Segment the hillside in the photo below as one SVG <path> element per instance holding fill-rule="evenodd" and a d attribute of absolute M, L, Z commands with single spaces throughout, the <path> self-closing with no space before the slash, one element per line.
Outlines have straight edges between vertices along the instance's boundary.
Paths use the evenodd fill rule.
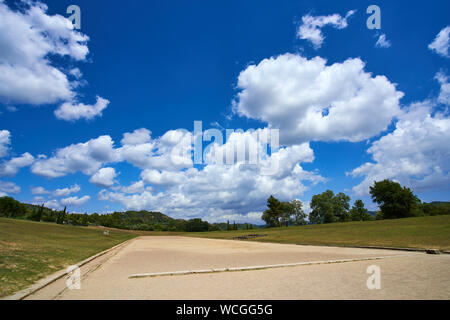
<path fill-rule="evenodd" d="M 298 244 L 325 245 L 368 246 L 406 247 L 409 248 L 435 248 L 443 250 L 450 250 L 450 215 L 443 215 L 441 216 L 434 216 L 407 218 L 402 219 L 356 222 L 334 223 L 322 225 L 309 225 L 296 227 L 278 228 L 266 228 L 258 230 L 243 230 L 222 232 L 186 233 L 186 236 L 226 239 L 231 239 L 253 233 L 260 234 L 267 234 L 267 236 L 252 239 L 252 241 L 272 242 Z"/>

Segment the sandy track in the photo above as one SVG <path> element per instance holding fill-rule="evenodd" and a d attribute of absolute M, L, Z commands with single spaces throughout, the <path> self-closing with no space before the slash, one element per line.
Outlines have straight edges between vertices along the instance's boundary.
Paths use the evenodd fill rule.
<path fill-rule="evenodd" d="M 433 256 L 420 253 L 368 249 L 304 246 L 180 237 L 141 237 L 132 241 L 127 245 L 112 252 L 98 261 L 94 261 L 82 268 L 82 290 L 64 290 L 66 279 L 61 279 L 32 295 L 27 299 L 381 299 L 450 299 L 450 255 Z M 314 265 L 249 271 L 130 279 L 130 275 L 140 273 L 235 267 L 330 260 L 384 257 L 391 257 L 377 260 L 350 262 L 334 264 Z M 368 290 L 365 282 L 369 276 L 365 271 L 369 265 L 377 265 L 381 267 L 382 283 L 382 290 Z"/>

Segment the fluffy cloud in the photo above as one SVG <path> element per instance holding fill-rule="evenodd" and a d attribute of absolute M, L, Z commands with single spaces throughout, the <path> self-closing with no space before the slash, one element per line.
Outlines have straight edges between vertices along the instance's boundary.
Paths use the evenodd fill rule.
<path fill-rule="evenodd" d="M 179 170 L 192 167 L 193 163 L 191 156 L 192 144 L 192 133 L 185 130 L 171 130 L 167 132 L 162 136 L 156 139 L 151 139 L 149 130 L 143 129 L 139 129 L 131 133 L 125 133 L 121 142 L 123 146 L 117 150 L 119 156 L 121 160 L 126 161 L 141 169 Z"/>
<path fill-rule="evenodd" d="M 114 143 L 110 136 L 101 136 L 83 143 L 73 144 L 64 148 L 59 149 L 50 157 L 42 157 L 35 162 L 32 167 L 32 173 L 49 178 L 61 177 L 68 174 L 80 171 L 87 175 L 93 175 L 105 164 L 125 161 L 141 169 L 178 170 L 194 166 L 191 156 L 192 144 L 192 133 L 182 130 L 171 130 L 167 132 L 162 136 L 153 140 L 150 136 L 150 132 L 146 129 L 139 129 L 130 134 L 125 132 L 121 148 L 114 148 Z"/>
<path fill-rule="evenodd" d="M 336 14 L 325 16 L 315 16 L 307 15 L 302 17 L 302 23 L 299 27 L 297 33 L 297 38 L 310 41 L 313 45 L 315 49 L 321 48 L 325 38 L 322 33 L 321 28 L 325 26 L 330 25 L 337 29 L 342 29 L 348 27 L 347 19 L 355 13 L 355 10 L 350 10 L 344 18 L 340 14 Z"/>
<path fill-rule="evenodd" d="M 72 25 L 65 17 L 58 15 L 50 16 L 46 14 L 47 6 L 38 2 L 30 2 L 22 3 L 28 8 L 22 11 L 12 11 L 4 2 L 0 2 L 0 45 L 2 49 L 0 53 L 0 100 L 7 103 L 12 102 L 38 105 L 72 99 L 75 95 L 72 90 L 72 86 L 66 75 L 50 63 L 49 55 L 69 56 L 75 60 L 85 60 L 89 50 L 86 45 L 88 37 L 74 30 Z"/>
<path fill-rule="evenodd" d="M 114 168 L 108 167 L 104 168 L 102 168 L 98 171 L 91 177 L 89 181 L 94 184 L 100 187 L 106 187 L 106 188 L 110 187 L 114 185 L 114 180 L 117 175 Z"/>
<path fill-rule="evenodd" d="M 131 184 L 130 186 L 120 188 L 123 193 L 129 194 L 133 194 L 142 192 L 145 190 L 145 186 L 143 181 L 142 180 Z"/>
<path fill-rule="evenodd" d="M 67 196 L 73 193 L 78 193 L 81 189 L 79 185 L 77 184 L 73 185 L 68 188 L 64 188 L 56 189 L 53 193 L 54 196 L 57 197 L 62 197 Z"/>
<path fill-rule="evenodd" d="M 450 119 L 442 114 L 432 112 L 433 103 L 428 101 L 411 105 L 399 118 L 394 131 L 378 140 L 368 149 L 368 153 L 372 155 L 374 162 L 368 162 L 350 172 L 353 177 L 363 176 L 364 180 L 360 184 L 353 188 L 354 192 L 359 195 L 367 194 L 373 182 L 385 179 L 391 179 L 413 188 L 417 192 L 429 189 L 448 189 L 450 185 L 450 164 L 448 160 L 450 156 L 450 146 L 448 142 L 450 138 Z"/>
<path fill-rule="evenodd" d="M 9 194 L 17 194 L 21 192 L 21 188 L 14 183 L 13 182 L 5 181 L 0 180 L 0 196 L 5 196 Z"/>
<path fill-rule="evenodd" d="M 435 38 L 433 42 L 428 45 L 429 49 L 444 57 L 450 57 L 449 55 L 450 37 L 450 26 L 447 26 L 447 27 L 441 30 Z"/>
<path fill-rule="evenodd" d="M 31 189 L 31 193 L 34 195 L 41 195 L 48 194 L 51 192 L 47 190 L 44 187 L 40 186 L 38 187 L 32 187 Z"/>
<path fill-rule="evenodd" d="M 31 165 L 34 161 L 34 157 L 29 153 L 25 153 L 18 157 L 14 157 L 9 160 L 2 163 L 0 163 L 0 176 L 9 176 L 9 177 L 13 176 L 22 168 Z"/>
<path fill-rule="evenodd" d="M 151 142 L 151 131 L 145 128 L 139 128 L 141 129 L 137 129 L 130 133 L 126 133 L 123 135 L 123 139 L 121 141 L 122 145 L 139 145 L 149 143 Z"/>
<path fill-rule="evenodd" d="M 73 121 L 83 119 L 90 120 L 98 116 L 102 116 L 102 111 L 109 105 L 109 101 L 98 96 L 95 105 L 86 105 L 82 103 L 75 104 L 72 102 L 67 102 L 62 104 L 59 108 L 55 110 L 55 116 L 59 119 L 69 121 Z"/>
<path fill-rule="evenodd" d="M 34 195 L 40 195 L 51 194 L 56 197 L 65 197 L 73 193 L 78 193 L 81 189 L 81 187 L 77 184 L 76 184 L 69 187 L 63 188 L 59 188 L 55 190 L 52 192 L 47 190 L 43 187 L 42 186 L 34 187 L 31 188 L 31 193 Z"/>
<path fill-rule="evenodd" d="M 8 155 L 10 143 L 11 143 L 10 138 L 10 132 L 7 130 L 0 130 L 0 157 L 4 157 Z"/>
<path fill-rule="evenodd" d="M 75 144 L 57 150 L 55 154 L 49 158 L 40 159 L 35 162 L 31 169 L 34 174 L 40 175 L 49 178 L 54 178 L 64 176 L 70 173 L 74 173 L 80 171 L 87 175 L 92 175 L 101 167 L 103 163 L 115 161 L 115 151 L 113 145 L 114 143 L 110 136 L 101 136 L 97 138 L 89 140 L 88 142 Z"/>
<path fill-rule="evenodd" d="M 60 200 L 61 205 L 68 206 L 81 206 L 85 204 L 90 198 L 90 196 L 84 196 L 80 198 L 76 197 L 71 197 Z"/>
<path fill-rule="evenodd" d="M 262 60 L 258 65 L 251 65 L 239 74 L 237 86 L 240 91 L 233 103 L 233 110 L 241 116 L 260 120 L 267 123 L 272 127 L 280 129 L 281 144 L 297 144 L 308 141 L 348 141 L 355 142 L 367 139 L 384 131 L 400 111 L 399 100 L 403 96 L 385 76 L 373 76 L 364 70 L 364 63 L 359 59 L 351 59 L 328 66 L 325 59 L 317 57 L 310 60 L 295 54 L 286 54 Z"/>
<path fill-rule="evenodd" d="M 4 2 L 0 1 L 0 45 L 1 49 L 0 54 L 0 101 L 6 104 L 13 103 L 19 103 L 35 105 L 62 103 L 55 113 L 58 119 L 67 120 L 92 119 L 97 116 L 101 116 L 102 112 L 108 105 L 108 100 L 98 97 L 95 105 L 87 105 L 77 102 L 77 94 L 74 90 L 85 82 L 81 79 L 82 73 L 77 67 L 59 68 L 52 61 L 53 56 L 70 57 L 70 64 L 76 61 L 85 61 L 89 51 L 87 44 L 89 37 L 75 30 L 71 22 L 66 18 L 60 15 L 48 15 L 46 5 L 36 1 L 23 0 L 20 4 L 21 9 L 15 10 L 9 8 Z"/>
<path fill-rule="evenodd" d="M 381 48 L 389 48 L 391 46 L 391 42 L 390 41 L 386 39 L 386 35 L 385 34 L 381 34 L 378 39 L 375 45 L 376 47 Z"/>
<path fill-rule="evenodd" d="M 211 221 L 223 221 L 223 217 L 229 215 L 240 215 L 244 217 L 253 212 L 264 209 L 267 197 L 273 194 L 282 199 L 292 199 L 301 194 L 308 189 L 308 184 L 314 185 L 326 180 L 315 172 L 307 172 L 300 166 L 299 162 L 311 162 L 314 158 L 313 152 L 308 143 L 282 148 L 268 156 L 258 155 L 258 165 L 246 165 L 238 160 L 226 165 L 212 161 L 201 170 L 194 168 L 178 171 L 155 169 L 144 169 L 141 175 L 143 183 L 151 185 L 152 189 L 130 194 L 122 191 L 112 191 L 102 190 L 99 194 L 99 200 L 118 202 L 128 209 L 139 210 L 144 209 L 161 211 L 176 217 L 196 217 L 200 216 Z M 249 133 L 240 133 L 234 132 L 225 145 L 211 148 L 205 156 L 228 147 L 228 143 L 234 144 L 236 139 L 240 143 L 246 139 L 246 135 L 255 135 L 259 132 Z M 279 163 L 279 170 L 272 175 L 266 175 L 262 174 L 263 169 L 275 158 Z"/>
<path fill-rule="evenodd" d="M 63 209 L 60 203 L 56 199 L 48 200 L 46 201 L 39 197 L 37 197 L 33 200 L 35 200 L 35 204 L 41 205 L 39 204 L 43 203 L 45 207 L 57 210 Z"/>
<path fill-rule="evenodd" d="M 303 169 L 299 163 L 314 161 L 314 154 L 308 143 L 297 144 L 271 151 L 271 154 L 246 152 L 244 159 L 237 158 L 225 165 L 218 161 L 218 154 L 224 155 L 231 148 L 248 148 L 247 143 L 257 143 L 255 150 L 264 150 L 266 140 L 257 138 L 263 133 L 268 132 L 267 128 L 254 131 L 232 133 L 224 145 L 212 144 L 209 149 L 205 148 L 204 157 L 207 162 L 202 169 L 194 168 L 191 154 L 193 141 L 191 133 L 184 130 L 172 130 L 153 140 L 148 129 L 139 129 L 123 135 L 122 146 L 115 148 L 112 139 L 108 136 L 104 136 L 57 150 L 52 157 L 38 159 L 32 167 L 32 172 L 49 177 L 56 177 L 79 171 L 91 176 L 90 181 L 101 187 L 112 189 L 99 191 L 99 199 L 121 203 L 126 209 L 139 209 L 158 210 L 177 217 L 190 217 L 201 216 L 213 221 L 220 220 L 223 215 L 244 215 L 264 209 L 267 197 L 271 194 L 286 200 L 299 196 L 311 186 L 326 180 L 316 172 L 310 172 Z M 105 164 L 127 162 L 141 169 L 141 180 L 127 186 L 114 186 L 116 173 L 113 167 L 103 167 Z M 269 175 L 267 170 L 274 162 L 279 163 L 275 170 Z M 257 163 L 247 164 L 249 156 L 257 156 Z M 61 201 L 59 205 L 67 205 L 69 200 Z M 73 197 L 66 199 L 78 200 Z"/>
<path fill-rule="evenodd" d="M 438 102 L 446 105 L 450 105 L 450 84 L 448 81 L 448 76 L 443 72 L 441 71 L 436 74 L 435 79 L 439 82 L 441 86 L 440 91 L 438 98 Z"/>

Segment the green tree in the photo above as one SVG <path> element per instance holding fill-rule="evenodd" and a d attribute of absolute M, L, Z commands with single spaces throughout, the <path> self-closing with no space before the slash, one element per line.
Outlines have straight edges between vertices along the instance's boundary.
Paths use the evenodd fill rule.
<path fill-rule="evenodd" d="M 294 200 L 290 202 L 292 209 L 292 211 L 290 217 L 290 223 L 297 226 L 301 225 L 305 225 L 307 224 L 306 220 L 307 216 L 303 209 L 303 203 L 299 200 Z"/>
<path fill-rule="evenodd" d="M 11 197 L 1 197 L 0 200 L 0 216 L 13 218 L 24 217 L 27 213 L 27 209 L 25 205 Z"/>
<path fill-rule="evenodd" d="M 32 213 L 31 214 L 28 218 L 30 220 L 40 222 L 44 212 L 44 205 L 43 203 L 40 207 L 33 209 Z"/>
<path fill-rule="evenodd" d="M 64 210 L 57 213 L 57 217 L 56 222 L 58 224 L 63 224 L 66 218 L 66 207 L 64 207 Z"/>
<path fill-rule="evenodd" d="M 403 187 L 398 183 L 390 180 L 384 180 L 379 182 L 375 182 L 373 186 L 370 187 L 370 193 L 373 200 L 375 202 L 379 205 L 381 211 L 384 219 L 390 219 L 410 217 L 416 215 L 420 215 L 420 201 L 409 188 Z"/>
<path fill-rule="evenodd" d="M 279 226 L 279 219 L 283 213 L 282 206 L 281 202 L 277 199 L 271 195 L 268 199 L 267 202 L 268 209 L 264 211 L 263 215 L 262 216 L 262 220 L 263 220 L 271 227 Z"/>
<path fill-rule="evenodd" d="M 364 206 L 364 204 L 362 200 L 356 200 L 353 206 L 350 211 L 350 214 L 352 221 L 366 221 L 373 220 L 373 218 L 369 213 L 368 215 L 368 211 Z"/>
<path fill-rule="evenodd" d="M 340 221 L 349 221 L 349 215 L 348 213 L 350 197 L 342 193 L 335 195 L 332 190 L 327 190 L 321 194 L 315 195 L 312 198 L 310 206 L 312 210 L 309 217 L 311 222 L 316 224 L 337 222 Z"/>
<path fill-rule="evenodd" d="M 195 219 L 191 219 L 187 221 L 185 227 L 185 231 L 190 232 L 197 232 L 208 231 L 209 227 L 209 223 L 198 218 Z"/>
<path fill-rule="evenodd" d="M 291 217 L 294 213 L 294 208 L 291 202 L 281 202 L 281 214 L 279 218 L 279 225 L 281 226 L 285 226 L 287 227 L 291 221 Z"/>
<path fill-rule="evenodd" d="M 81 219 L 81 224 L 84 226 L 88 226 L 88 215 L 86 214 L 84 214 Z"/>

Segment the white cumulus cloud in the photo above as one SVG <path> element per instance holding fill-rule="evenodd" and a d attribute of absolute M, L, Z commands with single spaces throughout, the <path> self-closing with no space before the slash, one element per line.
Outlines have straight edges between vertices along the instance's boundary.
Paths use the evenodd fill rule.
<path fill-rule="evenodd" d="M 11 158 L 10 160 L 4 161 L 0 164 L 0 176 L 9 176 L 9 177 L 13 176 L 22 168 L 30 165 L 34 162 L 34 158 L 29 152 L 25 153 L 20 156 Z"/>
<path fill-rule="evenodd" d="M 74 173 L 80 171 L 87 175 L 92 175 L 105 163 L 115 161 L 115 150 L 113 146 L 114 143 L 110 136 L 101 136 L 97 138 L 89 140 L 88 142 L 75 144 L 57 150 L 53 156 L 37 160 L 33 165 L 31 169 L 33 173 L 39 175 L 49 178 L 61 177 L 70 173 Z"/>
<path fill-rule="evenodd" d="M 0 196 L 5 196 L 9 194 L 17 194 L 21 192 L 21 188 L 13 182 L 5 181 L 0 180 Z"/>
<path fill-rule="evenodd" d="M 76 88 L 85 83 L 81 78 L 82 74 L 79 68 L 70 66 L 66 68 L 59 67 L 54 61 L 55 56 L 70 57 L 68 64 L 72 65 L 74 62 L 85 61 L 89 51 L 87 44 L 89 37 L 74 29 L 73 24 L 64 16 L 47 14 L 48 6 L 38 1 L 23 0 L 17 3 L 20 9 L 15 10 L 11 8 L 4 2 L 0 0 L 0 101 L 5 104 L 16 103 L 38 105 L 62 103 L 55 113 L 58 119 L 69 120 L 92 119 L 96 116 L 100 116 L 109 103 L 106 99 L 98 97 L 96 105 L 88 105 L 78 102 Z"/>
<path fill-rule="evenodd" d="M 447 27 L 441 30 L 435 38 L 433 42 L 428 45 L 429 49 L 444 57 L 450 57 L 449 53 L 450 39 L 450 26 L 447 26 Z"/>
<path fill-rule="evenodd" d="M 71 197 L 60 200 L 60 203 L 65 206 L 81 206 L 85 204 L 90 198 L 90 196 L 84 196 L 80 198 L 78 197 Z"/>
<path fill-rule="evenodd" d="M 450 105 L 450 84 L 448 81 L 448 77 L 442 70 L 435 75 L 435 79 L 440 83 L 441 89 L 440 87 L 440 92 L 438 98 L 438 102 L 446 105 Z"/>
<path fill-rule="evenodd" d="M 368 194 L 370 186 L 376 181 L 391 179 L 413 188 L 417 192 L 430 189 L 450 189 L 450 164 L 448 160 L 450 156 L 450 119 L 439 113 L 432 114 L 433 105 L 431 101 L 412 104 L 399 118 L 394 131 L 374 142 L 367 152 L 372 155 L 374 162 L 368 162 L 353 170 L 350 174 L 355 177 L 363 176 L 364 180 L 352 190 L 358 195 Z"/>
<path fill-rule="evenodd" d="M 48 55 L 68 56 L 76 60 L 84 60 L 89 51 L 86 43 L 89 38 L 73 29 L 71 22 L 61 15 L 47 15 L 47 6 L 38 2 L 23 2 L 27 9 L 14 11 L 7 6 L 4 2 L 0 2 L 0 46 L 3 50 L 0 50 L 0 100 L 7 103 L 12 102 L 37 105 L 49 103 L 55 103 L 61 100 L 71 100 L 75 95 L 72 90 L 72 86 L 66 75 L 56 67 L 52 65 Z"/>
<path fill-rule="evenodd" d="M 9 147 L 11 143 L 10 136 L 11 136 L 9 131 L 7 130 L 0 130 L 0 158 L 3 157 L 7 156 L 9 152 Z"/>
<path fill-rule="evenodd" d="M 102 168 L 95 173 L 90 179 L 89 181 L 94 184 L 100 187 L 110 187 L 114 185 L 114 180 L 117 175 L 114 168 L 108 167 L 104 168 Z"/>
<path fill-rule="evenodd" d="M 53 195 L 56 197 L 64 197 L 69 195 L 73 193 L 78 193 L 81 189 L 81 187 L 77 184 L 76 184 L 66 188 L 60 188 L 53 191 Z"/>
<path fill-rule="evenodd" d="M 297 33 L 297 38 L 310 41 L 313 45 L 315 49 L 321 48 L 325 38 L 322 32 L 321 28 L 322 28 L 328 25 L 332 26 L 337 29 L 343 29 L 348 26 L 347 19 L 355 13 L 355 10 L 349 10 L 344 18 L 339 14 L 334 14 L 326 16 L 316 16 L 306 15 L 302 17 L 302 23 L 299 27 Z"/>
<path fill-rule="evenodd" d="M 62 104 L 59 108 L 55 110 L 55 116 L 59 119 L 69 121 L 73 121 L 83 119 L 90 120 L 98 116 L 102 116 L 102 112 L 109 105 L 109 101 L 101 97 L 97 97 L 97 102 L 93 105 L 88 105 L 81 103 L 74 104 L 73 102 L 66 102 Z"/>
<path fill-rule="evenodd" d="M 393 118 L 400 113 L 399 101 L 403 94 L 383 75 L 374 76 L 364 70 L 365 64 L 359 59 L 349 59 L 341 63 L 335 63 L 328 66 L 325 59 L 317 57 L 310 60 L 295 54 L 285 54 L 260 61 L 259 65 L 251 65 L 241 72 L 238 78 L 237 88 L 240 90 L 233 103 L 233 111 L 241 116 L 260 120 L 267 123 L 271 127 L 280 129 L 280 139 L 282 144 L 292 144 L 310 141 L 348 141 L 355 142 L 367 139 L 387 129 Z"/>

